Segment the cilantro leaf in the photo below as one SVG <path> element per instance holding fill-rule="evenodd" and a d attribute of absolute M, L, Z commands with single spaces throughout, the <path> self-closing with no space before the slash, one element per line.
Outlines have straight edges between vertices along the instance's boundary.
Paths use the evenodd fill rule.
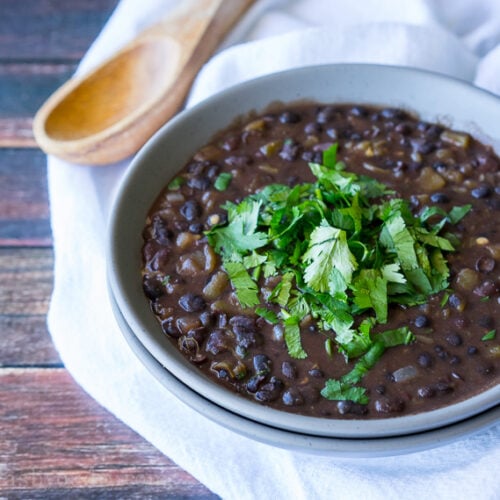
<path fill-rule="evenodd" d="M 284 321 L 284 337 L 288 352 L 291 357 L 295 359 L 305 359 L 307 356 L 307 354 L 302 347 L 301 341 L 299 321 L 296 317 L 291 316 Z"/>
<path fill-rule="evenodd" d="M 486 341 L 493 340 L 496 336 L 496 330 L 492 329 L 494 330 L 491 330 L 481 338 L 482 341 Z"/>
<path fill-rule="evenodd" d="M 266 245 L 268 241 L 266 234 L 262 232 L 256 232 L 260 207 L 261 203 L 251 200 L 247 200 L 236 207 L 230 207 L 229 214 L 229 224 L 226 226 L 214 228 L 206 233 L 209 244 L 214 247 L 217 252 L 222 254 L 226 259 L 236 261 L 241 260 L 241 254 L 249 250 L 254 250 L 262 247 Z"/>
<path fill-rule="evenodd" d="M 320 292 L 324 292 L 329 290 L 329 277 L 332 270 L 335 269 L 340 273 L 346 282 L 350 282 L 354 270 L 357 266 L 356 260 L 350 251 L 347 243 L 345 231 L 330 226 L 327 221 L 323 219 L 320 224 L 313 231 L 310 236 L 309 248 L 303 256 L 303 260 L 307 267 L 304 273 L 304 280 L 313 289 Z"/>
<path fill-rule="evenodd" d="M 330 379 L 325 382 L 325 386 L 321 391 L 321 395 L 328 400 L 337 400 L 335 401 L 344 400 L 351 401 L 362 404 L 366 404 L 370 401 L 366 393 L 366 389 L 359 387 L 355 387 L 338 380 Z"/>
<path fill-rule="evenodd" d="M 214 184 L 214 188 L 218 190 L 219 191 L 224 191 L 228 188 L 230 183 L 231 183 L 232 178 L 232 174 L 228 172 L 223 172 L 219 174 L 215 180 Z"/>
<path fill-rule="evenodd" d="M 253 307 L 259 304 L 260 300 L 258 294 L 258 290 L 257 283 L 252 279 L 242 263 L 236 262 L 227 262 L 223 265 L 235 290 L 238 299 L 242 307 Z"/>

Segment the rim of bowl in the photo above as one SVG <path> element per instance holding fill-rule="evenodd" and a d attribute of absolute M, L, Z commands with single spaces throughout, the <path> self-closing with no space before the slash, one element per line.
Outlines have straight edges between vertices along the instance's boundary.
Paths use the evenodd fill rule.
<path fill-rule="evenodd" d="M 113 205 L 109 224 L 107 254 L 109 284 L 118 306 L 126 322 L 147 351 L 174 376 L 196 392 L 227 410 L 257 422 L 284 430 L 312 435 L 343 438 L 364 438 L 387 437 L 426 431 L 464 420 L 497 405 L 500 400 L 500 383 L 470 398 L 439 409 L 408 415 L 363 420 L 326 418 L 298 415 L 270 408 L 245 398 L 217 384 L 199 371 L 184 357 L 164 334 L 150 309 L 141 284 L 141 262 L 142 232 L 147 214 L 154 200 L 172 177 L 188 160 L 193 153 L 212 138 L 214 134 L 250 112 L 261 112 L 274 103 L 305 101 L 329 103 L 361 103 L 404 108 L 417 113 L 422 119 L 445 122 L 447 126 L 465 129 L 484 142 L 494 145 L 500 138 L 500 122 L 493 118 L 500 116 L 500 99 L 488 92 L 477 88 L 467 82 L 431 72 L 392 66 L 365 64 L 330 64 L 292 69 L 257 78 L 225 89 L 178 115 L 159 130 L 138 153 L 121 180 Z"/>

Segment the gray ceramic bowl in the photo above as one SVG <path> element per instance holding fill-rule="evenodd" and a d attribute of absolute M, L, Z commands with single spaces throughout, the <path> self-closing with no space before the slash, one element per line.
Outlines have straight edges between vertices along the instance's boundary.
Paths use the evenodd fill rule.
<path fill-rule="evenodd" d="M 148 210 L 160 191 L 196 150 L 208 142 L 215 133 L 229 124 L 239 115 L 262 110 L 274 101 L 289 102 L 307 100 L 329 103 L 348 102 L 400 107 L 416 112 L 422 119 L 441 122 L 453 127 L 470 131 L 484 142 L 494 144 L 500 137 L 500 99 L 461 81 L 418 70 L 372 65 L 346 65 L 342 64 L 302 68 L 260 78 L 229 89 L 182 113 L 160 130 L 137 155 L 121 184 L 111 216 L 109 247 L 109 284 L 121 320 L 148 354 L 149 364 L 156 363 L 166 368 L 165 373 L 202 397 L 195 408 L 204 414 L 208 407 L 203 401 L 208 401 L 238 417 L 289 433 L 335 439 L 384 438 L 403 436 L 428 431 L 459 422 L 498 406 L 500 401 L 500 384 L 468 400 L 441 409 L 415 415 L 363 421 L 313 418 L 281 412 L 242 398 L 212 382 L 190 364 L 164 335 L 143 294 L 140 275 L 141 261 L 142 231 Z"/>

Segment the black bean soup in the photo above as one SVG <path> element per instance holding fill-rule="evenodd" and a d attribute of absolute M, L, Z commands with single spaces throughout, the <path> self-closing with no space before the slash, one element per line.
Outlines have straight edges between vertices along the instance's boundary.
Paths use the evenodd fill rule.
<path fill-rule="evenodd" d="M 250 117 L 218 134 L 211 143 L 199 150 L 164 190 L 150 211 L 143 236 L 143 289 L 164 332 L 200 371 L 224 386 L 263 405 L 298 414 L 336 418 L 380 418 L 427 411 L 458 402 L 500 383 L 500 234 L 498 220 L 500 213 L 500 162 L 492 149 L 465 133 L 423 121 L 401 109 L 383 109 L 370 106 L 299 104 Z M 313 309 L 305 309 L 299 322 L 290 322 L 283 298 L 285 277 L 274 272 L 274 263 L 259 274 L 255 270 L 261 263 L 242 260 L 231 267 L 220 259 L 225 245 L 214 245 L 207 232 L 228 226 L 228 216 L 235 206 L 271 185 L 283 185 L 289 188 L 316 181 L 309 164 L 325 165 L 326 152 L 345 164 L 345 172 L 375 179 L 388 188 L 382 199 L 405 199 L 413 215 L 429 213 L 429 220 L 440 220 L 455 207 L 472 206 L 452 224 L 449 217 L 440 234 L 447 236 L 456 250 L 444 253 L 450 273 L 445 285 L 422 303 L 389 303 L 387 321 L 375 321 L 368 336 L 374 340 L 380 331 L 406 332 L 406 341 L 390 345 L 373 364 L 371 346 L 354 354 L 337 346 L 334 331 L 323 331 Z M 247 259 L 259 258 L 263 242 L 246 241 L 245 231 L 256 231 L 248 217 L 238 231 L 243 235 L 232 245 L 248 245 Z M 252 288 L 249 278 L 256 286 L 260 304 L 249 306 L 235 291 L 239 285 L 243 294 Z M 358 307 L 359 314 L 353 315 L 353 330 L 374 314 L 373 309 Z M 309 289 L 290 271 L 287 280 L 297 280 L 296 303 Z M 329 381 L 336 381 L 337 395 L 329 398 L 322 395 Z M 300 344 L 297 352 L 284 340 L 288 331 Z M 292 249 L 274 248 L 276 258 L 301 246 L 291 241 Z M 349 381 L 364 394 L 345 392 L 342 388 Z M 345 300 L 355 292 L 344 286 L 340 295 Z M 430 272 L 441 266 L 442 259 L 430 261 Z M 317 294 L 322 305 L 332 303 L 324 294 Z M 345 374 L 361 371 L 361 376 L 349 379 Z M 313 249 L 308 260 L 295 260 L 311 264 L 315 257 Z M 360 255 L 347 237 L 353 255 Z M 249 271 L 237 274 L 245 262 Z M 326 203 L 318 194 L 315 205 Z M 327 259 L 317 264 L 329 267 Z"/>

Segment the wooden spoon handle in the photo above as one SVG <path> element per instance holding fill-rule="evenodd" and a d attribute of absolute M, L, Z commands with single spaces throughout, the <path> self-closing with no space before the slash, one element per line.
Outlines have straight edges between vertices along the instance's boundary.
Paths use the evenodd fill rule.
<path fill-rule="evenodd" d="M 176 87 L 189 85 L 202 65 L 216 49 L 236 23 L 256 0 L 183 0 L 180 7 L 169 16 L 145 32 L 144 36 L 166 35 L 180 44 L 179 65 L 184 67 L 176 83 Z M 187 94 L 189 87 L 185 89 Z"/>
<path fill-rule="evenodd" d="M 46 152 L 77 163 L 100 165 L 115 162 L 133 154 L 146 142 L 148 138 L 180 109 L 196 75 L 201 67 L 219 45 L 230 30 L 255 0 L 180 0 L 179 5 L 167 18 L 146 30 L 106 61 L 92 70 L 89 74 L 73 78 L 56 91 L 39 110 L 35 118 L 33 128 L 38 144 Z"/>

